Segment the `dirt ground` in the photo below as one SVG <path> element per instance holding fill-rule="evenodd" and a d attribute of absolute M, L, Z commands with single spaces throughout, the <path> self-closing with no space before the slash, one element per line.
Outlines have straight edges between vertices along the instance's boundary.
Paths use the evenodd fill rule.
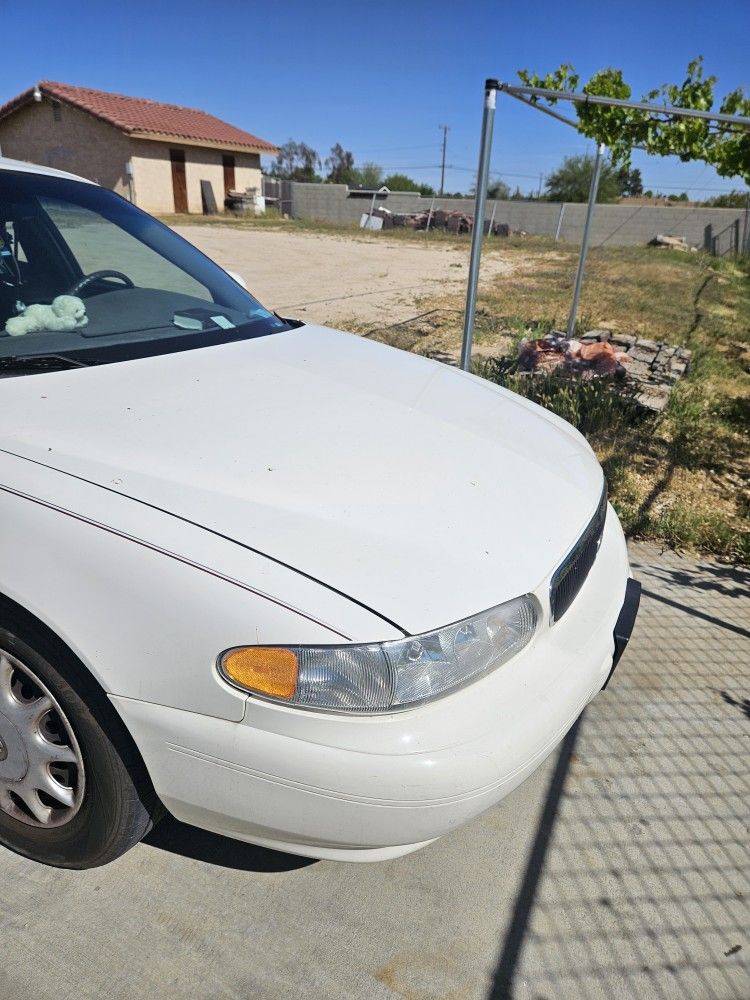
<path fill-rule="evenodd" d="M 469 249 L 429 246 L 378 239 L 307 233 L 292 233 L 276 230 L 240 230 L 217 226 L 177 226 L 175 230 L 220 264 L 242 276 L 250 289 L 264 305 L 280 312 L 313 322 L 344 326 L 348 318 L 360 323 L 397 324 L 418 312 L 416 300 L 430 295 L 461 291 L 465 286 L 468 273 Z M 482 280 L 487 281 L 498 275 L 511 273 L 515 265 L 495 251 L 482 257 Z"/>

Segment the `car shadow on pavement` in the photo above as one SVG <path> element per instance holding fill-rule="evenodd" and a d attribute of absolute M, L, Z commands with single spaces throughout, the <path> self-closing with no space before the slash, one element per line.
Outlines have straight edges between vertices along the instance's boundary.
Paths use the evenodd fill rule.
<path fill-rule="evenodd" d="M 187 825 L 167 814 L 142 842 L 148 846 L 209 864 L 239 871 L 250 871 L 262 873 L 277 873 L 297 870 L 317 863 L 315 859 L 297 856 L 245 843 Z"/>

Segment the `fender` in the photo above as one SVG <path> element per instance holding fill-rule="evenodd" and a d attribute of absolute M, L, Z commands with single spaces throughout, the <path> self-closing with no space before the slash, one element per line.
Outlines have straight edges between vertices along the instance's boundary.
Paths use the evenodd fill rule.
<path fill-rule="evenodd" d="M 0 592 L 47 626 L 82 662 L 107 694 L 147 701 L 235 721 L 243 719 L 246 696 L 222 681 L 214 668 L 220 650 L 247 643 L 333 643 L 390 638 L 394 630 L 375 615 L 294 572 L 207 531 L 121 495 L 5 452 L 0 457 Z"/>

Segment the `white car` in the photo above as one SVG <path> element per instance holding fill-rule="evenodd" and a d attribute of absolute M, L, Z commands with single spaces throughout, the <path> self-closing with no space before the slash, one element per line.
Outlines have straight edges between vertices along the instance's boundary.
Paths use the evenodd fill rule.
<path fill-rule="evenodd" d="M 479 378 L 345 333 L 278 317 L 259 305 L 237 281 L 166 227 L 111 192 L 58 171 L 0 159 L 0 843 L 36 861 L 73 869 L 102 865 L 137 843 L 166 809 L 181 821 L 235 838 L 315 858 L 361 861 L 393 858 L 426 845 L 500 801 L 542 762 L 609 677 L 630 634 L 638 603 L 621 526 L 607 500 L 602 471 L 585 439 L 558 417 Z"/>

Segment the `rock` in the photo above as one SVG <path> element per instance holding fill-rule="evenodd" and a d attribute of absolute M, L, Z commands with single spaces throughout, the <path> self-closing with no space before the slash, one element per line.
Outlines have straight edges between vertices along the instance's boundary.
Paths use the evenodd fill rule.
<path fill-rule="evenodd" d="M 620 333 L 612 335 L 611 341 L 615 347 L 620 347 L 626 349 L 634 346 L 637 338 L 631 335 L 619 334 Z"/>
<path fill-rule="evenodd" d="M 685 236 L 673 236 L 661 234 L 657 234 L 647 245 L 663 248 L 677 249 L 686 253 L 689 249 Z"/>
<path fill-rule="evenodd" d="M 629 355 L 631 359 L 629 363 L 628 370 L 629 375 L 638 380 L 642 379 L 645 380 L 649 377 L 651 371 L 649 365 L 645 362 L 633 359 L 632 355 Z"/>
<path fill-rule="evenodd" d="M 669 398 L 670 391 L 668 387 L 657 385 L 650 385 L 639 392 L 636 398 L 638 403 L 648 409 L 658 412 L 662 412 L 666 406 Z"/>

